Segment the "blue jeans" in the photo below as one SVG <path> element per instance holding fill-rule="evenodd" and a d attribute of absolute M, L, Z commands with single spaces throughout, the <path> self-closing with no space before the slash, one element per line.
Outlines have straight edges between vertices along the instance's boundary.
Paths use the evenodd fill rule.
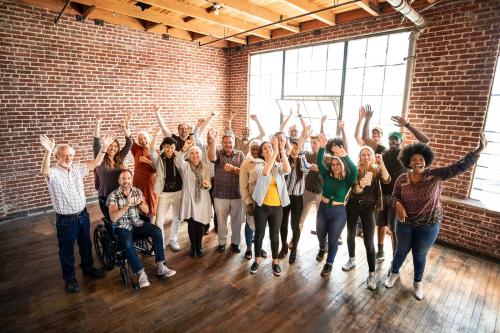
<path fill-rule="evenodd" d="M 77 242 L 81 259 L 80 267 L 85 272 L 89 272 L 93 269 L 92 246 L 90 235 L 90 225 L 88 212 L 85 208 L 80 213 L 71 215 L 64 215 L 56 214 L 56 226 L 59 249 L 59 257 L 63 275 L 63 278 L 67 283 L 75 278 L 74 260 L 74 244 L 76 240 Z"/>
<path fill-rule="evenodd" d="M 319 239 L 319 247 L 324 250 L 326 246 L 326 237 L 328 237 L 328 254 L 326 262 L 329 264 L 333 264 L 338 248 L 338 240 L 346 224 L 346 207 L 343 205 L 334 206 L 321 202 L 318 209 L 317 214 L 316 226 L 318 241 Z"/>
<path fill-rule="evenodd" d="M 399 270 L 410 250 L 412 250 L 414 269 L 414 281 L 419 283 L 422 279 L 425 266 L 427 253 L 437 238 L 440 228 L 440 223 L 416 226 L 397 221 L 396 232 L 397 244 L 391 268 L 391 273 L 399 273 Z"/>
<path fill-rule="evenodd" d="M 157 263 L 165 260 L 164 254 L 162 233 L 159 227 L 150 223 L 145 223 L 140 227 L 133 227 L 132 231 L 122 228 L 116 228 L 115 232 L 118 238 L 120 247 L 131 266 L 134 273 L 140 272 L 144 267 L 142 263 L 139 259 L 135 248 L 133 244 L 133 238 L 144 238 L 151 237 L 153 242 L 153 247 Z"/>
<path fill-rule="evenodd" d="M 250 248 L 251 248 L 253 239 L 254 232 L 246 222 L 245 224 L 244 232 L 245 234 L 245 242 L 247 247 Z"/>

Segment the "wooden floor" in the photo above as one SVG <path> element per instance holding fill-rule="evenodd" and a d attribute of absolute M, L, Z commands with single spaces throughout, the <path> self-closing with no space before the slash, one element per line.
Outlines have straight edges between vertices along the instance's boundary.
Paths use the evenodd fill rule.
<path fill-rule="evenodd" d="M 154 276 L 154 258 L 146 258 L 146 269 L 151 278 L 151 287 L 137 291 L 121 287 L 118 268 L 109 272 L 104 280 L 95 281 L 83 278 L 79 269 L 77 275 L 82 291 L 73 295 L 65 293 L 58 260 L 54 213 L 0 224 L 0 332 L 70 331 L 75 332 L 335 332 L 349 331 L 374 332 L 500 332 L 500 286 L 499 265 L 494 263 L 436 245 L 429 254 L 424 280 L 425 300 L 416 301 L 412 293 L 413 268 L 410 256 L 401 271 L 401 282 L 391 289 L 383 287 L 390 260 L 377 264 L 377 291 L 366 289 L 367 266 L 364 248 L 360 238 L 356 239 L 357 260 L 358 266 L 347 274 L 340 269 L 348 257 L 345 243 L 339 249 L 331 277 L 327 280 L 319 275 L 323 265 L 315 260 L 317 241 L 309 232 L 314 222 L 313 211 L 305 225 L 296 263 L 290 267 L 287 260 L 282 261 L 282 277 L 273 277 L 269 258 L 264 262 L 256 275 L 249 275 L 250 261 L 244 260 L 243 253 L 236 255 L 228 251 L 222 255 L 216 252 L 217 238 L 213 231 L 203 239 L 206 257 L 193 259 L 188 256 L 187 226 L 183 224 L 180 230 L 182 251 L 174 253 L 167 248 L 166 255 L 169 262 L 179 273 L 169 280 L 157 280 Z M 96 204 L 90 204 L 91 219 L 97 221 L 100 215 Z M 386 252 L 390 253 L 390 241 L 386 239 Z M 263 247 L 269 250 L 268 236 Z"/>

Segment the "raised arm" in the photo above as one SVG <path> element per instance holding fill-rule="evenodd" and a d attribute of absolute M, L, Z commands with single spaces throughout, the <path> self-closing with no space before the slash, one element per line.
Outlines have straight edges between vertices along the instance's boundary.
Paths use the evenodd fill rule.
<path fill-rule="evenodd" d="M 280 125 L 280 132 L 286 133 L 285 132 L 285 130 L 286 126 L 293 114 L 292 108 L 290 108 L 289 115 L 286 117 L 285 117 L 283 121 Z"/>
<path fill-rule="evenodd" d="M 152 163 L 152 167 L 156 169 L 156 167 L 159 157 L 159 155 L 156 149 L 157 144 L 157 140 L 159 132 L 160 129 L 158 128 L 153 131 L 152 139 L 149 145 L 149 154 L 151 158 Z"/>
<path fill-rule="evenodd" d="M 369 131 L 369 126 L 370 120 L 373 115 L 373 112 L 370 105 L 366 105 L 366 119 L 363 128 L 363 134 L 362 139 L 366 145 L 370 146 L 373 150 L 377 150 L 378 143 L 374 140 L 371 137 Z"/>
<path fill-rule="evenodd" d="M 208 160 L 212 162 L 216 162 L 217 158 L 216 150 L 216 146 L 218 139 L 218 133 L 215 129 L 210 129 L 207 134 L 207 143 L 208 147 L 207 156 Z"/>
<path fill-rule="evenodd" d="M 287 141 L 283 140 L 279 142 L 279 149 L 281 157 L 281 161 L 283 168 L 283 172 L 285 175 L 290 173 L 291 169 L 291 168 L 285 147 L 286 142 Z"/>
<path fill-rule="evenodd" d="M 265 136 L 265 131 L 262 125 L 255 114 L 253 114 L 249 116 L 251 120 L 255 121 L 255 123 L 257 124 L 259 131 L 259 135 L 256 137 L 260 140 L 262 140 Z"/>
<path fill-rule="evenodd" d="M 86 165 L 88 170 L 90 171 L 94 169 L 99 166 L 102 162 L 105 155 L 109 146 L 116 138 L 113 134 L 108 134 L 104 136 L 104 137 L 101 144 L 101 149 L 97 155 L 93 160 L 82 162 Z"/>
<path fill-rule="evenodd" d="M 348 139 L 345 130 L 345 123 L 343 120 L 339 120 L 338 123 L 338 127 L 340 131 L 344 145 L 343 149 L 344 148 L 347 154 L 349 153 Z"/>
<path fill-rule="evenodd" d="M 319 149 L 316 161 L 317 166 L 320 173 L 324 178 L 327 174 L 328 176 L 329 171 L 324 165 L 323 163 L 324 155 L 326 147 L 327 140 L 326 136 L 323 132 L 319 137 L 320 149 Z"/>
<path fill-rule="evenodd" d="M 300 112 L 300 103 L 297 103 L 297 114 L 299 118 L 302 128 L 301 136 L 306 140 L 309 138 L 307 137 L 304 136 L 307 135 L 306 131 L 307 125 L 304 119 L 303 118 L 302 114 Z"/>
<path fill-rule="evenodd" d="M 234 134 L 234 131 L 232 129 L 232 122 L 236 114 L 237 113 L 233 110 L 230 110 L 230 114 L 226 125 L 225 128 L 225 132 L 230 132 Z"/>
<path fill-rule="evenodd" d="M 51 155 L 55 147 L 55 141 L 50 139 L 45 135 L 40 135 L 40 142 L 45 151 L 44 157 L 41 166 L 41 172 L 44 176 L 49 177 L 50 161 Z"/>
<path fill-rule="evenodd" d="M 198 127 L 200 136 L 206 128 L 210 123 L 214 116 L 216 116 L 216 112 L 212 111 L 210 115 L 205 119 L 201 118 L 199 119 L 196 127 Z"/>
<path fill-rule="evenodd" d="M 103 118 L 99 115 L 97 115 L 96 118 L 94 131 L 93 140 L 93 155 L 95 159 L 101 149 L 100 140 L 100 130 Z"/>
<path fill-rule="evenodd" d="M 381 180 L 384 184 L 388 184 L 391 182 L 391 178 L 385 165 L 381 154 L 376 154 L 375 159 L 377 164 L 379 165 L 381 174 Z"/>
<path fill-rule="evenodd" d="M 347 154 L 347 153 L 343 147 L 339 147 L 335 146 L 331 149 L 333 149 L 335 156 L 337 156 L 343 159 L 349 170 L 349 172 L 347 176 L 346 177 L 345 181 L 350 185 L 354 184 L 358 175 L 358 170 L 356 166 L 352 161 Z"/>
<path fill-rule="evenodd" d="M 324 134 L 325 133 L 324 130 L 324 123 L 326 122 L 327 118 L 327 117 L 325 114 L 323 117 L 322 115 L 320 126 L 320 134 Z"/>
<path fill-rule="evenodd" d="M 262 175 L 268 177 L 270 174 L 273 166 L 279 153 L 278 141 L 277 137 L 274 136 L 271 140 L 271 144 L 273 148 L 273 154 L 269 159 L 265 161 L 263 170 L 262 171 Z"/>
<path fill-rule="evenodd" d="M 166 126 L 164 121 L 160 113 L 161 108 L 158 106 L 154 106 L 153 110 L 158 123 L 165 137 L 171 137 L 172 135 L 172 133 L 170 129 Z"/>
<path fill-rule="evenodd" d="M 366 110 L 364 106 L 361 106 L 359 110 L 359 115 L 358 120 L 356 125 L 355 130 L 354 136 L 356 141 L 359 146 L 361 146 L 365 144 L 362 138 L 361 131 L 362 127 L 366 117 Z"/>
<path fill-rule="evenodd" d="M 403 118 L 398 116 L 392 116 L 391 119 L 394 123 L 396 125 L 400 127 L 406 127 L 415 137 L 418 141 L 422 143 L 427 144 L 430 142 L 429 138 L 418 129 L 414 127 L 407 121 Z"/>

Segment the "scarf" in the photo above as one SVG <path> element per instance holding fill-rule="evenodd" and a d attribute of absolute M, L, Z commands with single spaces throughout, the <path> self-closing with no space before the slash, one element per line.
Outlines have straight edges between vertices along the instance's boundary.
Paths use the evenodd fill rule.
<path fill-rule="evenodd" d="M 203 164 L 200 160 L 200 163 L 196 166 L 190 162 L 189 163 L 192 172 L 194 173 L 195 177 L 195 202 L 198 203 L 200 202 L 201 194 L 201 189 L 203 186 Z"/>

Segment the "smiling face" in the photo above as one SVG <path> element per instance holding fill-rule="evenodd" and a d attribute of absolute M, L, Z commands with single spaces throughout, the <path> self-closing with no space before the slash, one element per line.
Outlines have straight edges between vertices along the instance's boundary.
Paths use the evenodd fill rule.
<path fill-rule="evenodd" d="M 149 144 L 147 136 L 143 133 L 140 133 L 137 138 L 138 143 L 141 147 L 145 147 Z"/>
<path fill-rule="evenodd" d="M 119 145 L 117 141 L 115 139 L 109 146 L 107 150 L 107 155 L 108 153 L 109 158 L 113 158 L 118 152 L 119 150 Z"/>
<path fill-rule="evenodd" d="M 255 144 L 254 144 L 250 146 L 250 151 L 251 155 L 255 158 L 258 158 L 259 149 L 259 145 Z"/>
<path fill-rule="evenodd" d="M 248 139 L 250 134 L 250 130 L 249 127 L 245 127 L 247 126 L 243 127 L 242 132 L 242 137 L 244 140 Z"/>
<path fill-rule="evenodd" d="M 316 153 L 317 152 L 319 151 L 320 145 L 319 138 L 315 137 L 312 137 L 311 140 L 311 147 L 312 151 Z"/>
<path fill-rule="evenodd" d="M 225 136 L 224 138 L 223 136 L 222 142 L 223 148 L 226 154 L 228 154 L 228 155 L 232 153 L 234 146 L 234 141 L 232 137 L 230 136 Z"/>
<path fill-rule="evenodd" d="M 293 125 L 289 127 L 289 137 L 292 138 L 296 138 L 298 135 L 298 131 L 296 125 Z"/>
<path fill-rule="evenodd" d="M 342 162 L 337 158 L 332 158 L 331 162 L 330 163 L 330 171 L 334 176 L 336 178 L 341 178 L 342 174 L 343 168 Z"/>
<path fill-rule="evenodd" d="M 72 165 L 75 152 L 74 151 L 70 146 L 65 145 L 58 148 L 55 157 L 59 165 L 66 169 L 69 169 Z"/>
<path fill-rule="evenodd" d="M 189 133 L 188 129 L 188 125 L 184 123 L 181 123 L 178 127 L 178 133 L 179 137 L 180 137 L 184 140 L 188 137 Z"/>
<path fill-rule="evenodd" d="M 197 147 L 193 147 L 189 149 L 188 154 L 188 159 L 192 164 L 197 165 L 200 163 L 201 159 L 201 153 L 200 149 L 197 149 Z"/>
<path fill-rule="evenodd" d="M 164 153 L 166 157 L 170 158 L 172 157 L 175 150 L 175 144 L 164 144 L 163 149 L 163 153 Z"/>
<path fill-rule="evenodd" d="M 359 156 L 359 161 L 360 165 L 367 168 L 368 167 L 374 162 L 374 157 L 372 153 L 369 149 L 364 148 L 364 149 L 361 150 Z"/>
<path fill-rule="evenodd" d="M 380 143 L 380 142 L 382 135 L 378 129 L 373 129 L 372 132 L 372 139 L 378 143 Z"/>
<path fill-rule="evenodd" d="M 271 144 L 269 143 L 265 143 L 262 147 L 262 156 L 263 156 L 265 160 L 269 160 L 273 155 L 274 151 Z"/>
<path fill-rule="evenodd" d="M 124 190 L 130 190 L 132 186 L 133 182 L 133 177 L 130 171 L 122 171 L 119 177 L 118 181 L 120 185 L 120 187 Z"/>
<path fill-rule="evenodd" d="M 410 162 L 409 168 L 413 170 L 412 171 L 418 174 L 423 173 L 426 165 L 425 158 L 420 154 L 415 154 L 411 157 Z"/>
<path fill-rule="evenodd" d="M 299 152 L 299 148 L 297 143 L 295 142 L 293 142 L 291 146 L 290 156 L 294 158 L 298 157 Z"/>
<path fill-rule="evenodd" d="M 396 137 L 392 136 L 389 139 L 389 147 L 391 150 L 395 150 L 399 148 L 400 144 L 400 140 Z"/>

